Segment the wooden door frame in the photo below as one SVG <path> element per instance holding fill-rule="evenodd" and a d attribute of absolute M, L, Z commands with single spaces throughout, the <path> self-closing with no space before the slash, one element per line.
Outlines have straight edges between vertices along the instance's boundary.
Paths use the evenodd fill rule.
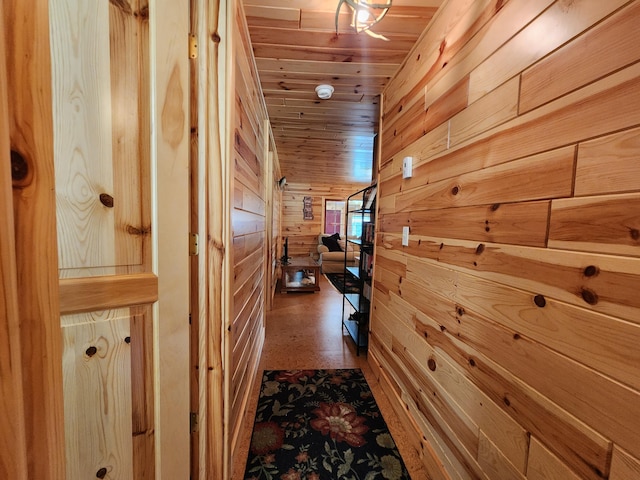
<path fill-rule="evenodd" d="M 225 407 L 228 396 L 225 374 L 228 334 L 224 327 L 230 307 L 229 295 L 230 277 L 229 259 L 230 237 L 230 146 L 227 136 L 230 111 L 229 105 L 233 105 L 231 72 L 228 66 L 233 64 L 229 42 L 232 19 L 227 13 L 234 5 L 232 1 L 212 0 L 191 0 L 191 33 L 198 46 L 192 66 L 193 75 L 190 90 L 192 141 L 191 162 L 192 174 L 191 211 L 193 233 L 197 233 L 199 239 L 199 254 L 193 262 L 191 302 L 192 331 L 191 358 L 198 363 L 192 364 L 191 387 L 192 407 L 197 409 L 198 427 L 197 436 L 192 439 L 192 461 L 191 470 L 193 479 L 227 478 L 229 466 Z"/>
<path fill-rule="evenodd" d="M 9 130 L 11 150 L 15 152 L 13 170 L 21 173 L 13 178 L 13 199 L 14 223 L 15 251 L 20 342 L 25 436 L 26 442 L 27 478 L 65 478 L 65 463 L 62 382 L 62 351 L 59 315 L 58 274 L 53 161 L 54 156 L 51 81 L 51 59 L 49 39 L 49 3 L 36 0 L 5 0 L 2 4 L 6 45 L 7 93 L 10 126 Z"/>
<path fill-rule="evenodd" d="M 8 101 L 7 67 L 4 35 L 0 35 L 0 93 L 0 122 L 0 198 L 0 229 L 3 233 L 0 237 L 0 298 L 5 299 L 0 305 L 0 394 L 3 407 L 0 411 L 0 470 L 8 478 L 19 480 L 27 480 L 27 452 L 25 426 L 26 422 L 23 401 L 23 386 L 20 338 L 20 328 L 14 221 L 11 161 L 10 124 Z M 3 12 L 0 12 L 0 32 L 5 32 Z"/>
<path fill-rule="evenodd" d="M 150 0 L 150 38 L 152 98 L 152 156 L 152 199 L 153 223 L 156 227 L 154 238 L 153 272 L 158 276 L 158 301 L 154 305 L 154 341 L 156 465 L 156 478 L 189 478 L 189 256 L 189 170 L 188 93 L 189 89 L 188 42 L 189 16 L 188 0 Z"/>

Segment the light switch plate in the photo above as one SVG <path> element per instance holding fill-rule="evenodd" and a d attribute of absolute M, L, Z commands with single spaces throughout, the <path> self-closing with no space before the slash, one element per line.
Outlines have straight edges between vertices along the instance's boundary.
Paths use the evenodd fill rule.
<path fill-rule="evenodd" d="M 403 178 L 411 178 L 412 176 L 412 162 L 413 158 L 410 156 L 408 156 L 403 158 Z"/>
<path fill-rule="evenodd" d="M 402 239 L 402 245 L 404 246 L 408 246 L 409 244 L 409 226 L 403 226 Z"/>

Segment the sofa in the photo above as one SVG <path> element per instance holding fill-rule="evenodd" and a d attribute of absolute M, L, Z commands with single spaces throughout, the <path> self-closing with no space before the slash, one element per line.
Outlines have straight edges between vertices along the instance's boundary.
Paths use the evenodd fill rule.
<path fill-rule="evenodd" d="M 346 258 L 347 260 L 347 266 L 357 266 L 357 260 L 355 257 L 355 251 L 352 245 L 348 243 L 343 239 L 338 240 L 337 242 L 341 250 L 339 251 L 330 251 L 330 248 L 323 243 L 323 237 L 331 237 L 331 235 L 325 234 L 320 234 L 318 237 L 318 241 L 317 250 L 320 256 L 318 262 L 320 265 L 322 273 L 341 273 L 344 271 L 345 261 L 345 253 L 344 249 L 347 248 Z"/>

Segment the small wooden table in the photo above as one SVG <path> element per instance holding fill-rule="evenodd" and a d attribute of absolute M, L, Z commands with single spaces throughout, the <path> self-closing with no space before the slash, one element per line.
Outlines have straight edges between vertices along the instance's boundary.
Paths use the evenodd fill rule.
<path fill-rule="evenodd" d="M 281 269 L 280 292 L 314 292 L 320 290 L 319 284 L 320 266 L 310 257 L 300 257 L 296 258 L 292 258 L 285 264 L 281 264 Z"/>

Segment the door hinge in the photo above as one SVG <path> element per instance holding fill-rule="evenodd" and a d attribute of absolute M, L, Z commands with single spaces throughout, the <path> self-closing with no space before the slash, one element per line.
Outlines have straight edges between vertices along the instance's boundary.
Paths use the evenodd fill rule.
<path fill-rule="evenodd" d="M 198 432 L 198 413 L 194 412 L 190 412 L 190 431 L 192 434 Z"/>
<path fill-rule="evenodd" d="M 189 233 L 189 255 L 192 256 L 197 256 L 199 253 L 198 238 L 198 234 L 193 233 Z"/>
<path fill-rule="evenodd" d="M 194 34 L 189 34 L 189 58 L 193 59 L 197 59 L 198 57 L 198 43 L 197 38 Z"/>

